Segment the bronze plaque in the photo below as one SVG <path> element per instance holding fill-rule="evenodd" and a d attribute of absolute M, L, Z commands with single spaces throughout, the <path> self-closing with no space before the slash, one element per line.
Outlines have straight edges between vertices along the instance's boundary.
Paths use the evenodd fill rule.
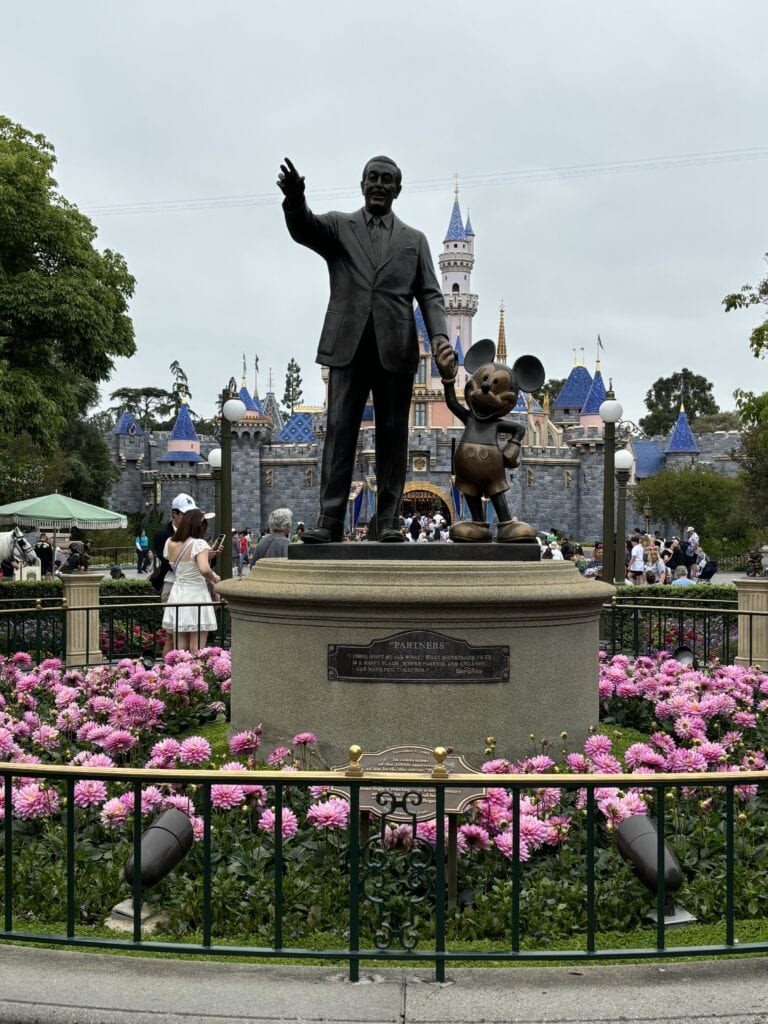
<path fill-rule="evenodd" d="M 328 680 L 350 682 L 441 683 L 499 683 L 509 681 L 509 645 L 487 645 L 479 646 L 429 630 L 409 630 L 362 645 L 328 644 Z"/>
<path fill-rule="evenodd" d="M 436 812 L 435 790 L 429 786 L 429 781 L 425 778 L 424 788 L 399 786 L 394 784 L 360 787 L 360 810 L 380 815 L 386 814 L 387 821 L 411 822 L 414 817 L 418 821 L 434 819 Z M 362 754 L 358 763 L 364 771 L 419 773 L 429 777 L 436 765 L 432 750 L 426 747 L 404 745 L 377 752 Z M 475 788 L 462 788 L 445 785 L 445 813 L 461 813 L 468 804 L 486 795 L 486 787 L 479 785 Z M 460 755 L 449 754 L 445 759 L 444 766 L 451 774 L 476 774 L 486 782 L 490 777 L 478 771 L 464 761 Z M 421 801 L 417 805 L 411 797 L 404 801 L 404 806 L 393 806 L 393 799 L 385 798 L 383 802 L 376 799 L 379 793 L 393 794 L 394 802 L 402 801 L 407 793 L 420 793 Z M 349 790 L 336 784 L 331 791 L 349 800 Z M 345 765 L 333 770 L 345 770 Z"/>

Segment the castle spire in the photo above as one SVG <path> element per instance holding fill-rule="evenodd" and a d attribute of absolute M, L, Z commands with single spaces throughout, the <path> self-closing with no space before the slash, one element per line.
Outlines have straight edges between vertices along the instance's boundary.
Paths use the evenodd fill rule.
<path fill-rule="evenodd" d="M 460 208 L 458 190 L 457 186 L 450 220 L 444 242 L 462 242 L 466 240 L 466 235 Z"/>
<path fill-rule="evenodd" d="M 502 299 L 500 306 L 497 351 L 496 356 L 499 362 L 506 363 L 507 359 L 507 352 L 505 332 L 504 304 Z"/>

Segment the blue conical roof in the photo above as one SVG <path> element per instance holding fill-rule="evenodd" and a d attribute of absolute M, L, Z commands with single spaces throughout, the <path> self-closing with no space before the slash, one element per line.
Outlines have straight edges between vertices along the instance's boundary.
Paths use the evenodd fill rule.
<path fill-rule="evenodd" d="M 600 406 L 606 397 L 606 391 L 600 369 L 596 369 L 595 375 L 592 381 L 591 387 L 581 411 L 581 416 L 599 415 Z"/>
<path fill-rule="evenodd" d="M 589 393 L 592 383 L 592 378 L 585 365 L 575 365 L 552 406 L 553 409 L 569 408 L 582 409 Z"/>
<path fill-rule="evenodd" d="M 458 365 L 463 367 L 464 363 L 464 357 L 463 348 L 461 342 L 460 334 L 457 334 L 456 341 L 454 347 L 454 351 L 456 352 Z"/>
<path fill-rule="evenodd" d="M 143 430 L 130 412 L 126 410 L 122 414 L 112 430 L 112 433 L 118 435 L 126 435 L 130 434 L 140 436 L 144 434 Z"/>
<path fill-rule="evenodd" d="M 468 210 L 465 226 L 465 235 L 467 238 L 474 237 L 475 233 L 474 232 L 471 224 Z"/>
<path fill-rule="evenodd" d="M 197 441 L 198 437 L 190 416 L 188 406 L 185 402 L 180 407 L 178 415 L 172 431 L 168 440 L 174 440 Z"/>
<path fill-rule="evenodd" d="M 417 304 L 414 308 L 414 318 L 418 340 L 420 341 L 425 352 L 431 352 L 430 340 L 422 312 Z"/>
<path fill-rule="evenodd" d="M 681 407 L 679 415 L 668 444 L 665 450 L 665 454 L 683 453 L 690 454 L 700 453 L 700 449 L 695 441 L 684 409 Z"/>
<path fill-rule="evenodd" d="M 242 385 L 239 391 L 238 396 L 245 406 L 247 411 L 261 413 L 261 409 L 258 401 L 252 398 L 245 385 Z"/>
<path fill-rule="evenodd" d="M 466 234 L 462 219 L 459 203 L 458 194 L 456 194 L 452 211 L 451 217 L 444 242 L 453 241 L 466 241 Z"/>
<path fill-rule="evenodd" d="M 528 400 L 530 396 L 526 393 L 520 390 L 516 404 L 512 411 L 515 412 L 528 412 Z M 543 411 L 540 405 L 534 397 L 532 401 L 531 412 L 541 414 Z"/>

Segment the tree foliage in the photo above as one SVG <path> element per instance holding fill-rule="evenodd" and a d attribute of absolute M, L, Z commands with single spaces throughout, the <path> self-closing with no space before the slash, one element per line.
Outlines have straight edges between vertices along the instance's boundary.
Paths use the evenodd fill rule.
<path fill-rule="evenodd" d="M 172 393 L 165 389 L 154 387 L 131 388 L 124 387 L 116 390 L 110 394 L 110 399 L 115 403 L 109 411 L 118 416 L 124 411 L 129 411 L 144 430 L 162 429 L 161 425 L 170 417 L 174 407 Z"/>
<path fill-rule="evenodd" d="M 739 460 L 741 468 L 741 479 L 744 495 L 745 512 L 752 527 L 765 533 L 768 528 L 768 424 L 750 426 L 742 432 Z"/>
<path fill-rule="evenodd" d="M 740 291 L 726 295 L 722 301 L 726 312 L 762 304 L 768 307 L 768 275 L 755 286 L 748 284 L 743 285 Z M 756 326 L 750 334 L 750 347 L 755 357 L 763 357 L 768 349 L 768 316 L 764 321 Z M 764 261 L 768 264 L 768 252 L 764 256 Z"/>
<path fill-rule="evenodd" d="M 702 376 L 684 368 L 668 377 L 657 379 L 645 396 L 645 404 L 649 414 L 639 420 L 639 425 L 647 436 L 668 434 L 674 426 L 678 417 L 682 398 L 689 421 L 693 422 L 698 416 L 718 414 L 719 409 L 712 394 L 712 383 Z"/>
<path fill-rule="evenodd" d="M 135 348 L 132 324 L 127 310 L 135 284 L 122 256 L 107 249 L 101 254 L 93 245 L 97 232 L 89 219 L 57 192 L 53 173 L 55 158 L 53 146 L 41 135 L 34 135 L 6 117 L 0 117 L 0 430 L 7 435 L 25 435 L 45 453 L 56 450 L 61 433 L 96 401 L 96 384 L 109 378 L 116 357 L 133 355 Z"/>
<path fill-rule="evenodd" d="M 288 415 L 292 415 L 295 407 L 300 404 L 303 397 L 301 371 L 299 366 L 295 359 L 291 358 L 288 364 L 285 380 L 285 388 L 282 403 Z"/>
<path fill-rule="evenodd" d="M 689 466 L 680 469 L 666 468 L 653 477 L 640 481 L 634 488 L 632 499 L 636 508 L 640 508 L 648 501 L 653 509 L 653 519 L 674 523 L 681 538 L 687 525 L 694 524 L 704 543 L 707 537 L 736 540 L 743 536 L 748 525 L 745 504 L 745 496 L 742 480 L 729 478 L 703 467 Z"/>
<path fill-rule="evenodd" d="M 542 406 L 544 402 L 545 396 L 549 395 L 550 404 L 554 403 L 555 400 L 564 386 L 566 378 L 550 378 L 539 388 L 532 392 L 534 399 Z"/>

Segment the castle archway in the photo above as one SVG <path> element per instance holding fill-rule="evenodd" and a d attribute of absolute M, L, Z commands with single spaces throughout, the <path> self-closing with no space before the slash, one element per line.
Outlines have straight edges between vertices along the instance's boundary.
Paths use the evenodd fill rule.
<path fill-rule="evenodd" d="M 439 511 L 448 523 L 452 522 L 454 516 L 450 496 L 447 492 L 435 485 L 427 482 L 410 482 L 405 485 L 401 508 L 401 514 L 405 516 L 424 515 L 430 516 Z"/>

